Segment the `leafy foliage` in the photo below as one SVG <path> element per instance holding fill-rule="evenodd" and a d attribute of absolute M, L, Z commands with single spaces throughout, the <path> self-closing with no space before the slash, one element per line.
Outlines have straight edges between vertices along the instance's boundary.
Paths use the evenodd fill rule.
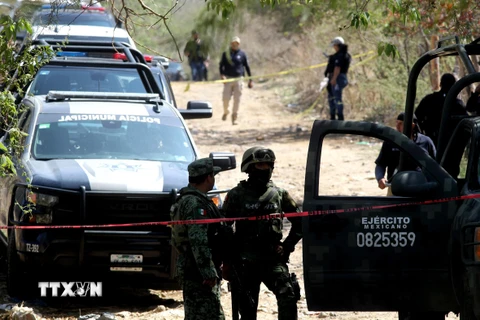
<path fill-rule="evenodd" d="M 3 89 L 0 93 L 0 133 L 5 136 L 4 140 L 0 144 L 0 176 L 3 176 L 16 173 L 14 165 L 15 158 L 20 156 L 24 146 L 24 140 L 27 134 L 21 131 L 18 126 L 19 116 L 25 110 L 18 103 L 24 95 L 24 91 L 27 84 L 31 82 L 36 72 L 45 62 L 51 55 L 51 49 L 47 47 L 40 47 L 17 52 L 17 46 L 15 42 L 17 33 L 21 30 L 31 31 L 30 25 L 24 18 L 14 22 L 10 16 L 2 16 L 0 19 L 0 59 L 2 62 L 0 65 L 0 77 Z"/>
<path fill-rule="evenodd" d="M 476 0 L 444 0 L 440 1 L 422 0 L 413 1 L 409 0 L 358 0 L 354 1 L 340 0 L 257 0 L 264 6 L 274 8 L 289 8 L 292 19 L 297 20 L 302 17 L 301 26 L 308 27 L 326 17 L 326 13 L 333 11 L 338 12 L 348 12 L 349 24 L 338 26 L 339 29 L 352 28 L 364 30 L 373 25 L 382 24 L 386 26 L 384 30 L 387 37 L 395 33 L 406 31 L 411 34 L 416 32 L 420 29 L 428 34 L 449 35 L 454 34 L 463 37 L 469 37 L 473 34 L 480 34 L 480 26 L 478 22 L 480 18 L 480 3 Z M 234 8 L 233 1 L 225 0 L 205 0 L 209 3 L 209 7 L 219 11 L 226 7 L 229 16 Z M 378 44 L 378 53 L 393 57 L 398 56 L 398 51 L 392 43 L 388 44 L 384 42 Z M 378 10 L 382 8 L 384 15 L 378 16 L 371 13 Z"/>

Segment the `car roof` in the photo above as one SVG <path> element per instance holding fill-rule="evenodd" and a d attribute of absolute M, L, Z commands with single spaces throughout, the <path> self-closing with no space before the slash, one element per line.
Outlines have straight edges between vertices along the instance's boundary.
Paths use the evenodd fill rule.
<path fill-rule="evenodd" d="M 82 36 L 89 35 L 93 38 L 98 37 L 108 37 L 106 36 L 114 37 L 130 37 L 127 31 L 121 28 L 99 26 L 77 25 L 52 25 L 50 26 L 36 26 L 32 27 L 34 35 L 59 35 Z"/>
<path fill-rule="evenodd" d="M 169 103 L 159 99 L 158 94 L 143 94 L 84 92 L 76 92 L 50 91 L 48 95 L 31 96 L 24 99 L 24 102 L 28 100 L 32 101 L 36 107 L 37 112 L 43 114 L 109 114 L 131 116 L 144 116 L 166 118 L 166 117 L 179 119 L 177 121 L 170 119 L 169 123 L 173 122 L 179 126 L 183 126 L 179 112 Z"/>
<path fill-rule="evenodd" d="M 32 26 L 32 39 L 37 39 L 46 38 L 59 39 L 65 37 L 69 38 L 70 40 L 74 40 L 77 38 L 93 40 L 98 39 L 103 39 L 106 41 L 110 41 L 109 39 L 117 41 L 121 38 L 128 40 L 130 46 L 136 49 L 135 43 L 126 30 L 121 28 L 113 27 L 78 25 L 53 25 L 49 26 Z"/>

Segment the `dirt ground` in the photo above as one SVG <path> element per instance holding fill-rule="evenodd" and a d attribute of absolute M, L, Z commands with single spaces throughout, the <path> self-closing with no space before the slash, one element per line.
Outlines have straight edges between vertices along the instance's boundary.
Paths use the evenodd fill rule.
<path fill-rule="evenodd" d="M 240 108 L 238 125 L 233 126 L 230 117 L 225 121 L 220 120 L 223 113 L 222 100 L 223 84 L 213 84 L 207 85 L 195 84 L 184 94 L 185 84 L 175 83 L 174 87 L 179 107 L 186 106 L 187 100 L 203 100 L 208 99 L 213 105 L 213 118 L 205 126 L 205 120 L 189 120 L 188 124 L 202 156 L 206 156 L 213 151 L 229 151 L 236 155 L 237 169 L 220 173 L 217 177 L 218 189 L 228 189 L 247 177 L 239 168 L 243 153 L 247 149 L 256 145 L 266 146 L 274 150 L 277 159 L 272 179 L 277 185 L 289 191 L 300 206 L 302 204 L 304 185 L 306 161 L 311 129 L 315 119 L 325 119 L 318 111 L 304 112 L 290 108 L 282 102 L 282 83 L 272 81 L 261 84 L 256 83 L 253 89 L 244 89 Z M 327 143 L 326 153 L 331 153 L 335 156 L 328 157 L 328 162 L 322 165 L 328 166 L 328 177 L 322 182 L 327 194 L 369 194 L 373 195 L 386 194 L 383 190 L 378 189 L 374 176 L 372 149 L 344 138 Z M 355 319 L 397 319 L 398 315 L 394 312 L 335 312 L 312 312 L 308 311 L 304 295 L 298 304 L 300 319 L 310 319 L 329 318 L 346 320 Z M 258 315 L 259 319 L 272 320 L 277 318 L 275 296 L 262 286 Z M 303 289 L 302 249 L 300 242 L 291 257 L 289 267 L 301 280 Z M 222 301 L 227 317 L 231 316 L 229 293 L 223 292 Z M 351 170 L 357 173 L 353 176 L 345 173 L 345 167 L 354 165 L 356 169 L 364 165 L 367 170 Z M 455 315 L 450 314 L 447 319 L 456 319 Z M 374 150 L 376 156 L 380 146 Z M 351 183 L 353 179 L 362 183 Z M 357 188 L 351 190 L 352 185 Z"/>
<path fill-rule="evenodd" d="M 255 87 L 250 90 L 245 87 L 239 114 L 238 125 L 233 126 L 230 117 L 226 121 L 222 121 L 222 84 L 192 84 L 185 93 L 186 83 L 178 82 L 172 83 L 179 108 L 185 108 L 189 100 L 209 100 L 213 107 L 213 115 L 211 119 L 188 120 L 187 123 L 193 135 L 201 156 L 206 156 L 213 151 L 224 151 L 233 152 L 237 159 L 237 169 L 220 173 L 217 177 L 217 185 L 219 189 L 229 189 L 247 176 L 239 171 L 243 152 L 251 146 L 262 145 L 273 149 L 277 157 L 272 180 L 279 186 L 288 190 L 298 203 L 302 204 L 306 159 L 311 128 L 315 118 L 319 117 L 316 112 L 302 113 L 286 106 L 281 102 L 282 84 L 271 81 L 261 84 L 255 82 Z M 30 303 L 34 310 L 48 319 L 75 319 L 80 315 L 93 313 L 112 312 L 117 319 L 184 319 L 181 291 L 153 291 L 137 294 L 127 289 L 124 297 L 119 294 L 116 307 L 98 306 L 94 308 L 72 309 L 65 305 L 53 309 L 45 307 L 40 304 Z M 373 166 L 363 159 L 362 145 L 343 139 L 327 146 L 327 151 L 336 155 L 326 164 L 329 168 L 329 180 L 325 181 L 329 194 L 379 193 L 384 191 L 379 190 L 374 180 Z M 335 312 L 308 312 L 304 296 L 298 304 L 300 319 L 312 319 L 327 318 L 347 320 L 354 319 L 397 319 L 397 313 L 391 312 Z M 270 320 L 277 319 L 275 296 L 263 287 L 261 293 L 257 319 Z M 300 242 L 291 257 L 290 270 L 298 275 L 303 289 L 302 250 Z M 230 295 L 224 282 L 222 288 L 222 302 L 227 319 L 231 319 Z M 357 176 L 345 175 L 342 167 L 353 166 L 365 166 L 365 170 L 356 170 Z M 351 189 L 349 182 L 356 181 L 356 189 Z M 457 319 L 456 315 L 450 314 L 448 319 Z"/>

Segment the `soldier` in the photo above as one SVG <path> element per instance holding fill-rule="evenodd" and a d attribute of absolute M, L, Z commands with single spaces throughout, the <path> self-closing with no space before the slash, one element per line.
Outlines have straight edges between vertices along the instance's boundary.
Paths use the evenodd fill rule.
<path fill-rule="evenodd" d="M 387 196 L 393 196 L 392 192 L 388 182 L 391 180 L 398 170 L 398 166 L 400 161 L 400 150 L 394 145 L 384 140 L 379 154 L 375 162 L 376 165 L 375 170 L 375 176 L 378 183 L 378 187 L 381 189 L 388 187 L 387 192 Z M 434 159 L 436 156 L 436 149 L 432 140 L 427 136 L 420 133 L 415 114 L 413 115 L 412 132 L 411 139 Z M 403 133 L 404 125 L 405 113 L 403 112 L 397 116 L 396 125 L 396 131 Z M 417 164 L 410 159 L 406 163 L 404 170 L 420 170 Z M 387 173 L 387 177 L 385 179 L 385 173 Z"/>
<path fill-rule="evenodd" d="M 234 275 L 232 271 L 236 269 L 235 274 L 240 276 L 241 291 L 239 305 L 241 320 L 249 320 L 256 319 L 260 286 L 262 282 L 276 295 L 278 307 L 278 319 L 297 319 L 297 302 L 299 298 L 300 289 L 292 273 L 291 278 L 287 264 L 290 253 L 294 251 L 296 244 L 302 239 L 301 228 L 301 222 L 299 218 L 291 219 L 291 229 L 286 239 L 282 242 L 283 221 L 279 218 L 265 220 L 251 221 L 235 221 L 235 230 L 234 241 L 236 246 L 234 252 L 238 254 L 237 260 L 229 263 L 225 261 L 223 266 L 224 278 L 231 281 Z M 241 170 L 249 175 L 248 180 L 244 180 L 228 192 L 223 205 L 223 209 L 227 217 L 248 217 L 280 213 L 301 212 L 286 190 L 279 188 L 270 180 L 274 168 L 275 156 L 272 150 L 261 147 L 252 147 L 245 152 L 242 159 Z"/>
<path fill-rule="evenodd" d="M 219 224 L 179 224 L 172 227 L 172 244 L 179 253 L 176 272 L 183 291 L 184 307 L 186 320 L 195 320 L 214 319 L 221 320 L 225 319 L 220 300 L 220 257 L 214 247 L 215 243 L 220 243 L 215 238 L 218 234 Z M 214 167 L 212 158 L 203 158 L 193 162 L 188 166 L 189 178 L 189 185 L 181 189 L 179 198 L 171 209 L 171 217 L 173 221 L 199 219 L 218 218 L 222 216 L 215 204 L 208 198 L 207 192 L 213 189 L 215 181 L 214 175 L 220 171 L 220 167 Z"/>
<path fill-rule="evenodd" d="M 431 138 L 436 147 L 438 146 L 439 133 L 443 112 L 443 108 L 446 97 L 448 93 L 457 80 L 454 75 L 450 73 L 446 73 L 442 75 L 440 83 L 440 91 L 426 95 L 420 102 L 414 113 L 418 119 L 419 125 L 425 135 Z M 457 97 L 455 102 L 451 108 L 451 116 L 457 116 L 454 118 L 450 119 L 447 131 L 451 132 L 446 136 L 451 136 L 455 128 L 460 121 L 462 116 L 468 116 L 463 101 Z"/>

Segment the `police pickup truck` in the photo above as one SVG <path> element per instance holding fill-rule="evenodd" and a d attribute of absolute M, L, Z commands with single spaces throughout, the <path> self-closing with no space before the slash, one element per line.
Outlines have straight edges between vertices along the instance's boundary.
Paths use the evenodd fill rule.
<path fill-rule="evenodd" d="M 0 182 L 0 218 L 3 226 L 37 226 L 39 229 L 11 229 L 8 235 L 8 263 L 7 288 L 10 295 L 20 295 L 36 289 L 37 281 L 79 281 L 71 278 L 84 276 L 92 281 L 105 281 L 109 279 L 121 279 L 122 283 L 132 283 L 147 287 L 176 287 L 176 282 L 172 281 L 173 252 L 170 243 L 170 229 L 165 225 L 78 229 L 65 228 L 53 229 L 40 227 L 81 225 L 130 224 L 170 220 L 169 211 L 179 189 L 188 183 L 187 165 L 197 158 L 198 152 L 182 117 L 190 118 L 211 116 L 211 109 L 206 103 L 196 102 L 190 103 L 188 108 L 179 110 L 164 101 L 156 94 L 49 91 L 46 95 L 30 96 L 22 101 L 26 109 L 20 119 L 20 126 L 28 135 L 23 142 L 26 147 L 16 163 L 17 177 L 3 177 Z M 235 168 L 234 155 L 212 153 L 215 162 L 225 170 Z M 1 140 L 8 147 L 10 137 L 7 133 Z"/>
<path fill-rule="evenodd" d="M 41 68 L 27 88 L 28 95 L 21 101 L 20 129 L 28 135 L 23 139 L 24 150 L 19 156 L 13 154 L 17 176 L 0 178 L 0 225 L 40 227 L 36 229 L 11 229 L 0 237 L 8 247 L 7 288 L 10 295 L 17 296 L 28 294 L 39 296 L 38 281 L 113 281 L 150 288 L 177 288 L 177 282 L 173 280 L 175 253 L 170 246 L 170 229 L 166 225 L 136 226 L 136 223 L 163 221 L 170 220 L 169 211 L 179 189 L 188 184 L 187 165 L 198 157 L 198 152 L 184 119 L 209 118 L 213 115 L 209 102 L 189 101 L 186 109 L 177 108 L 159 86 L 148 66 L 141 61 L 144 57 L 136 50 L 118 44 L 115 48 L 92 42 L 88 45 L 71 42 L 55 58 Z M 228 153 L 211 153 L 214 162 L 225 170 L 235 168 L 235 156 Z M 69 229 L 67 225 L 132 224 L 134 226 L 85 229 Z M 10 136 L 7 132 L 0 140 L 8 149 Z M 104 56 L 113 53 L 124 54 L 118 59 Z M 218 201 L 219 195 L 211 195 Z"/>
<path fill-rule="evenodd" d="M 176 106 L 174 95 L 164 70 L 161 65 L 154 68 L 148 65 L 151 56 L 146 55 L 122 42 L 85 41 L 71 40 L 67 43 L 60 43 L 54 39 L 39 39 L 22 46 L 18 55 L 20 56 L 36 47 L 49 47 L 53 53 L 53 57 L 37 71 L 32 80 L 25 85 L 23 91 L 31 95 L 45 94 L 50 90 L 73 91 L 122 92 L 139 93 L 159 93 L 163 99 Z M 7 89 L 12 90 L 11 84 Z"/>
<path fill-rule="evenodd" d="M 367 122 L 335 121 L 314 121 L 308 153 L 304 197 L 304 210 L 311 212 L 303 222 L 303 254 L 305 289 L 308 308 L 313 311 L 399 311 L 399 319 L 443 319 L 448 312 L 460 313 L 460 319 L 480 319 L 480 116 L 471 116 L 463 118 L 451 132 L 448 127 L 452 122 L 451 110 L 460 91 L 467 86 L 480 80 L 480 73 L 475 71 L 471 58 L 480 55 L 480 39 L 464 46 L 456 37 L 453 45 L 443 45 L 447 40 L 439 42 L 438 48 L 421 56 L 410 72 L 405 112 L 405 123 L 412 123 L 416 91 L 416 82 L 421 70 L 432 59 L 459 56 L 468 74 L 458 81 L 449 92 L 444 105 L 437 158 L 433 159 L 410 139 L 413 127 L 405 125 L 403 134 L 385 126 Z M 325 142 L 330 138 L 357 141 L 357 145 L 365 145 L 374 139 L 379 147 L 384 142 L 390 143 L 401 151 L 400 171 L 391 180 L 392 196 L 386 196 L 386 190 L 379 190 L 375 181 L 361 182 L 366 189 L 365 183 L 374 185 L 374 190 L 382 191 L 382 195 L 366 195 L 362 193 L 351 195 L 330 194 L 331 186 L 321 183 L 330 170 L 321 170 L 332 151 Z M 371 163 L 359 158 L 352 166 L 357 173 L 375 165 L 373 156 Z M 413 161 L 419 166 L 417 171 L 401 170 L 405 161 Z M 359 179 L 351 175 L 344 189 Z"/>

